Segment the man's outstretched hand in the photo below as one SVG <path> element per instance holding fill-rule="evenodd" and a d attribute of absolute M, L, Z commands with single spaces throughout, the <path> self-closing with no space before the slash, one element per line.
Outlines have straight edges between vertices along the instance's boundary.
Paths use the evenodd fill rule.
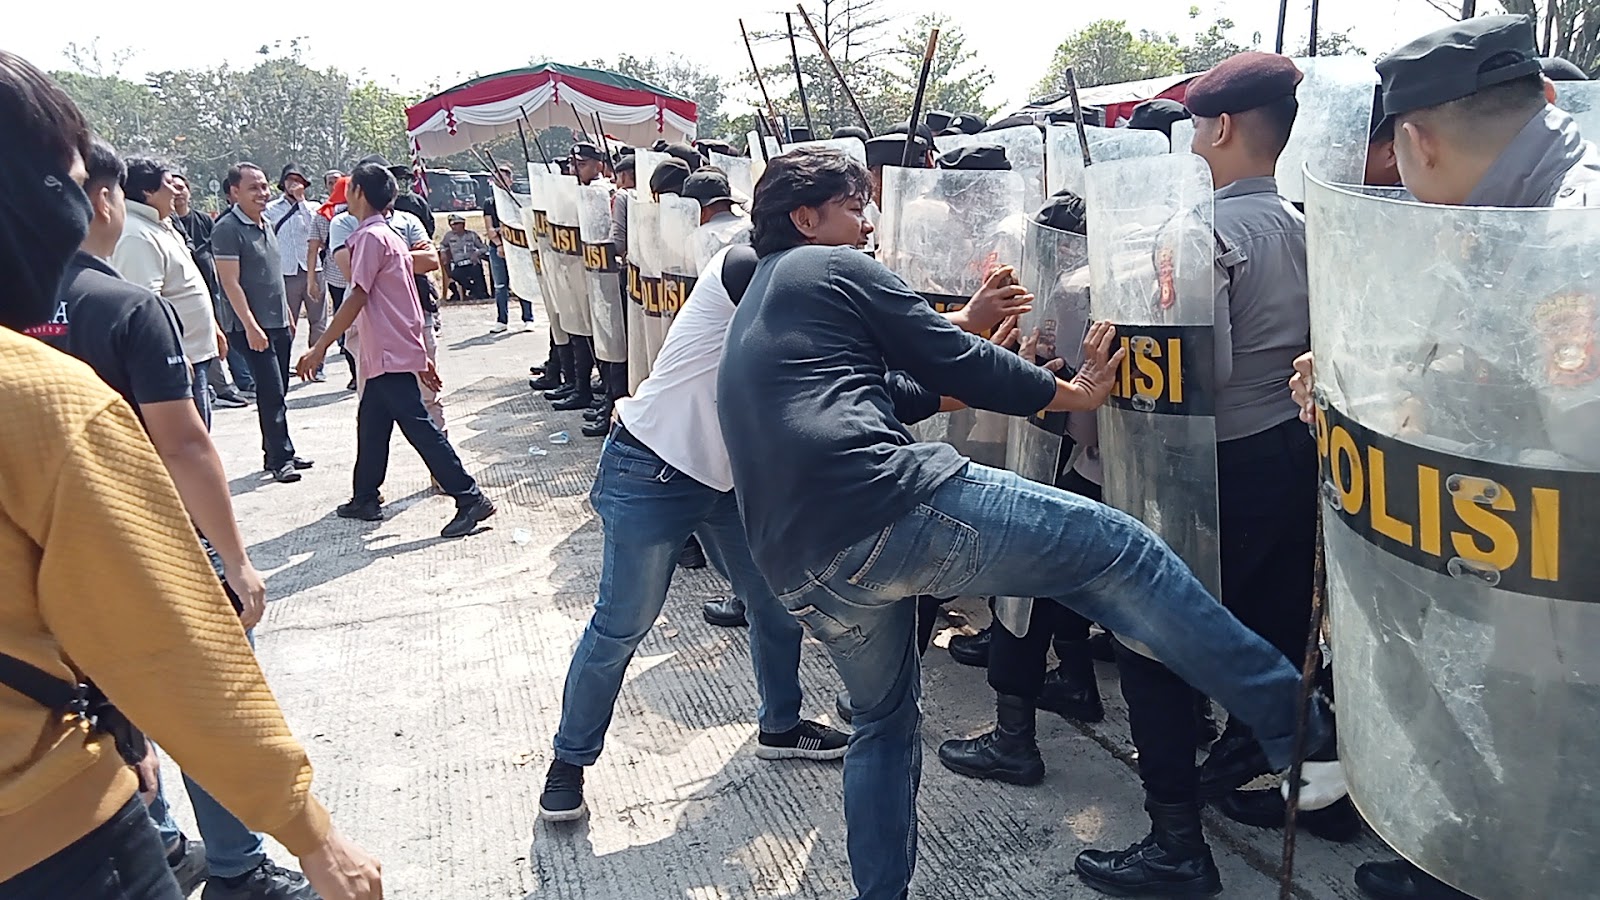
<path fill-rule="evenodd" d="M 1052 411 L 1084 412 L 1095 409 L 1104 404 L 1110 395 L 1115 383 L 1116 374 L 1128 352 L 1123 348 L 1112 350 L 1117 345 L 1115 328 L 1110 322 L 1094 322 L 1083 341 L 1083 362 L 1071 381 L 1058 381 L 1057 396 L 1046 409 Z"/>

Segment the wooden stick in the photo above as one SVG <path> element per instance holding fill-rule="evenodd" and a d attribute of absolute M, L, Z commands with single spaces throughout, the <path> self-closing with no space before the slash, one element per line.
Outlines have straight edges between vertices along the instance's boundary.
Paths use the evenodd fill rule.
<path fill-rule="evenodd" d="M 608 166 L 612 158 L 608 140 L 605 133 L 603 120 L 598 112 L 592 114 L 594 118 L 601 147 L 607 158 Z"/>
<path fill-rule="evenodd" d="M 1301 787 L 1302 760 L 1310 748 L 1306 748 L 1310 701 L 1321 657 L 1320 644 L 1323 622 L 1326 612 L 1326 566 L 1323 539 L 1322 505 L 1318 503 L 1316 552 L 1314 559 L 1314 580 L 1311 613 L 1298 697 L 1294 746 L 1294 759 L 1288 775 L 1288 796 L 1286 801 L 1279 896 L 1280 900 L 1291 900 L 1293 893 L 1293 878 L 1296 844 L 1296 827 Z"/>
<path fill-rule="evenodd" d="M 494 159 L 490 150 L 485 146 L 482 153 L 488 157 L 489 170 L 492 172 L 498 172 L 498 164 Z M 514 193 L 508 184 L 505 189 L 506 193 L 517 207 L 521 207 L 520 201 L 517 200 Z M 481 156 L 479 160 L 481 164 L 483 160 Z"/>
<path fill-rule="evenodd" d="M 817 137 L 813 125 L 811 113 L 805 92 L 798 56 L 791 13 L 785 13 L 786 26 L 791 50 L 792 65 L 796 79 L 799 99 L 808 131 L 813 139 Z"/>
<path fill-rule="evenodd" d="M 847 99 L 869 137 L 873 135 L 873 131 L 863 111 L 840 69 L 835 62 L 828 48 L 817 31 L 803 5 L 797 5 L 804 22 L 823 56 L 835 75 Z"/>
<path fill-rule="evenodd" d="M 767 109 L 769 125 L 774 135 L 778 134 L 778 118 L 755 59 L 749 38 L 743 20 L 739 19 L 739 24 L 753 72 Z"/>
<path fill-rule="evenodd" d="M 1285 31 L 1289 0 L 1280 0 L 1275 43 L 1275 53 L 1282 54 L 1284 47 Z"/>
<path fill-rule="evenodd" d="M 940 30 L 936 27 L 931 30 L 920 72 L 918 84 L 908 125 L 908 134 L 902 157 L 902 167 L 909 167 L 913 147 L 917 141 L 919 125 L 931 65 L 936 52 Z"/>
<path fill-rule="evenodd" d="M 524 106 L 519 105 L 519 110 L 529 131 L 533 135 L 534 145 L 539 152 L 541 157 L 541 161 L 548 167 L 550 160 L 543 148 L 538 136 L 538 130 L 534 128 Z"/>
<path fill-rule="evenodd" d="M 1068 67 L 1065 71 L 1073 112 L 1075 125 L 1080 142 L 1083 163 L 1086 168 L 1091 164 L 1091 156 L 1086 134 L 1083 112 L 1079 98 L 1075 76 L 1072 68 Z"/>
<path fill-rule="evenodd" d="M 522 122 L 518 121 L 517 126 L 521 145 L 524 152 L 525 162 L 532 162 L 526 135 Z"/>

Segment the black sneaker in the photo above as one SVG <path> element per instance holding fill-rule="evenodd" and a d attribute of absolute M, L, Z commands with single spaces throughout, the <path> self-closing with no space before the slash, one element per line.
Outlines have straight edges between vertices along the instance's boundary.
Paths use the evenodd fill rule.
<path fill-rule="evenodd" d="M 704 620 L 710 625 L 727 628 L 747 626 L 746 606 L 743 600 L 735 595 L 704 602 L 702 609 Z"/>
<path fill-rule="evenodd" d="M 292 483 L 300 481 L 303 478 L 295 468 L 292 462 L 286 463 L 275 469 L 268 470 L 275 481 L 279 483 Z"/>
<path fill-rule="evenodd" d="M 680 552 L 677 562 L 678 566 L 685 569 L 701 569 L 706 567 L 707 561 L 703 551 L 697 540 L 692 539 L 687 542 Z"/>
<path fill-rule="evenodd" d="M 355 519 L 365 521 L 379 521 L 383 519 L 383 513 L 381 507 L 381 500 L 363 501 L 352 500 L 337 507 L 336 515 L 342 518 Z"/>
<path fill-rule="evenodd" d="M 784 759 L 806 759 L 824 761 L 841 759 L 845 755 L 849 738 L 845 733 L 813 721 L 803 720 L 791 730 L 777 734 L 762 732 L 759 736 L 756 754 L 759 758 L 771 760 Z"/>
<path fill-rule="evenodd" d="M 291 464 L 295 470 L 305 470 L 314 467 L 314 461 L 296 456 L 291 458 Z"/>
<path fill-rule="evenodd" d="M 548 822 L 565 822 L 578 820 L 586 816 L 587 810 L 583 794 L 584 780 L 584 768 L 557 760 L 553 760 L 547 774 L 545 785 L 539 800 L 538 819 Z"/>
<path fill-rule="evenodd" d="M 470 506 L 459 508 L 454 518 L 441 530 L 441 536 L 447 538 L 455 538 L 468 535 L 483 521 L 495 514 L 496 508 L 492 502 L 485 497 L 481 497 Z"/>
<path fill-rule="evenodd" d="M 167 861 L 170 868 L 183 896 L 187 897 L 207 879 L 209 873 L 205 855 L 205 846 L 203 841 L 191 840 L 180 834 L 178 846 L 168 854 Z"/>
<path fill-rule="evenodd" d="M 229 393 L 217 394 L 212 401 L 215 406 L 222 408 L 243 408 L 249 405 L 248 401 L 241 395 L 235 392 L 227 392 Z"/>
<path fill-rule="evenodd" d="M 264 859 L 257 867 L 244 875 L 236 878 L 210 877 L 207 882 L 200 900 L 321 900 L 320 896 L 300 873 L 277 866 L 269 859 Z"/>

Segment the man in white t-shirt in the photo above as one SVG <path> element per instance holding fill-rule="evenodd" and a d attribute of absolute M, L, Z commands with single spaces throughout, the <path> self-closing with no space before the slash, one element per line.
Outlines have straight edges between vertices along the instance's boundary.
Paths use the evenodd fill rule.
<path fill-rule="evenodd" d="M 546 821 L 571 821 L 585 816 L 584 769 L 598 759 L 629 661 L 663 607 L 675 563 L 687 537 L 693 532 L 740 596 L 750 600 L 751 652 L 760 698 L 758 756 L 765 759 L 798 758 L 835 761 L 845 754 L 847 735 L 817 722 L 802 719 L 798 670 L 803 633 L 800 624 L 777 603 L 751 557 L 734 493 L 731 470 L 717 417 L 716 380 L 725 337 L 739 297 L 754 271 L 755 256 L 746 244 L 721 251 L 707 264 L 669 333 L 650 374 L 634 397 L 617 402 L 618 422 L 605 444 L 590 498 L 604 525 L 604 561 L 595 611 L 578 644 L 566 680 L 562 714 L 538 815 Z"/>

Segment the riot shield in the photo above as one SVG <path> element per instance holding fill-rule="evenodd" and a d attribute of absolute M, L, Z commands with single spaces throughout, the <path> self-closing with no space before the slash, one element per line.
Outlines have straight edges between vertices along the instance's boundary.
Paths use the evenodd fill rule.
<path fill-rule="evenodd" d="M 1192 144 L 1195 131 L 1193 119 L 1183 119 L 1171 123 L 1171 147 L 1173 153 L 1192 153 Z"/>
<path fill-rule="evenodd" d="M 1574 118 L 1584 139 L 1593 142 L 1600 141 L 1600 81 L 1555 81 L 1556 100 L 1554 105 L 1566 112 Z"/>
<path fill-rule="evenodd" d="M 615 247 L 610 240 L 612 184 L 596 183 L 578 187 L 578 213 L 585 287 L 590 308 L 596 359 L 605 362 L 618 363 L 627 361 L 626 321 L 621 292 L 620 266 Z"/>
<path fill-rule="evenodd" d="M 1304 203 L 1305 193 L 1303 172 L 1307 169 L 1321 179 L 1344 184 L 1361 184 L 1364 178 L 1366 156 L 1377 76 L 1371 60 L 1359 57 L 1312 57 L 1293 60 L 1305 76 L 1295 92 L 1299 107 L 1290 137 L 1277 162 L 1276 178 L 1280 193 L 1291 202 Z"/>
<path fill-rule="evenodd" d="M 693 288 L 699 272 L 691 239 L 694 233 L 700 226 L 701 207 L 697 201 L 675 195 L 661 197 L 659 227 L 661 254 L 661 291 L 657 319 L 658 331 L 650 332 L 653 342 L 650 351 L 652 362 L 658 353 L 667 333 Z"/>
<path fill-rule="evenodd" d="M 1319 450 L 1322 455 L 1324 542 L 1343 765 L 1353 801 L 1386 842 L 1429 873 L 1482 900 L 1592 896 L 1600 872 L 1600 603 L 1600 522 L 1594 521 L 1600 489 L 1600 363 L 1596 347 L 1600 284 L 1600 210 L 1459 208 L 1406 203 L 1307 177 L 1307 235 Z"/>
<path fill-rule="evenodd" d="M 823 139 L 784 144 L 781 149 L 781 153 L 787 153 L 800 147 L 823 148 L 837 150 L 857 160 L 865 167 L 867 158 L 864 144 L 860 139 L 852 137 Z"/>
<path fill-rule="evenodd" d="M 730 186 L 736 197 L 748 201 L 753 197 L 755 175 L 751 158 L 729 156 L 713 151 L 710 155 L 710 164 L 722 170 L 728 177 Z"/>
<path fill-rule="evenodd" d="M 694 269 L 697 273 L 703 270 L 712 257 L 723 248 L 737 242 L 748 242 L 751 224 L 749 218 L 739 217 L 733 220 L 710 223 L 697 227 L 690 236 L 689 243 Z"/>
<path fill-rule="evenodd" d="M 650 199 L 648 190 L 638 189 L 629 204 L 627 277 L 626 281 L 628 364 L 630 392 L 635 392 L 649 373 L 654 355 L 652 351 L 652 333 L 657 330 L 661 287 L 659 235 L 660 205 Z M 654 342 L 654 348 L 659 349 L 660 344 L 658 335 Z"/>
<path fill-rule="evenodd" d="M 555 291 L 548 264 L 553 256 L 549 240 L 548 207 L 548 184 L 551 174 L 543 164 L 529 163 L 530 197 L 529 207 L 523 211 L 537 283 L 550 326 L 553 339 L 559 345 L 567 345 L 569 336 L 561 322 L 560 311 L 555 299 Z"/>
<path fill-rule="evenodd" d="M 1214 596 L 1221 597 L 1213 342 L 1215 245 L 1212 177 L 1206 162 L 1194 154 L 1169 154 L 1093 164 L 1085 172 L 1093 317 L 1116 324 L 1120 344 L 1127 352 L 1109 402 L 1098 413 L 1104 501 L 1140 519 L 1166 541 Z"/>
<path fill-rule="evenodd" d="M 659 165 L 672 157 L 668 154 L 641 149 L 635 152 L 635 164 L 637 191 L 642 194 L 648 199 L 651 192 L 649 187 L 652 176 Z"/>
<path fill-rule="evenodd" d="M 517 296 L 529 300 L 542 293 L 537 278 L 532 245 L 524 220 L 532 202 L 530 195 L 515 195 L 494 184 L 493 194 L 503 242 L 502 247 L 506 265 L 509 290 Z"/>
<path fill-rule="evenodd" d="M 1076 125 L 1050 125 L 1045 138 L 1047 190 L 1052 195 L 1066 189 L 1081 197 L 1085 196 L 1084 168 L 1081 148 Z M 1097 163 L 1169 153 L 1171 145 L 1167 137 L 1159 131 L 1153 131 L 1085 126 L 1085 134 L 1093 163 Z"/>
<path fill-rule="evenodd" d="M 954 311 L 966 303 L 996 266 L 1020 263 L 1025 217 L 1021 214 L 1025 186 L 1016 172 L 884 168 L 883 207 L 877 257 L 940 312 Z M 951 413 L 941 413 L 913 427 L 912 434 L 920 440 L 947 442 L 977 463 L 1004 468 L 1008 417 L 994 412 L 967 409 Z"/>
<path fill-rule="evenodd" d="M 582 245 L 578 216 L 578 182 L 573 176 L 551 175 L 545 179 L 549 238 L 551 249 L 550 257 L 544 260 L 547 276 L 564 329 L 570 334 L 588 336 L 594 334 L 583 264 Z"/>
<path fill-rule="evenodd" d="M 975 135 L 954 135 L 936 137 L 936 145 L 940 153 L 961 147 L 984 143 L 998 144 L 1004 148 L 1012 170 L 1022 176 L 1024 183 L 1024 209 L 1031 211 L 1043 206 L 1045 195 L 1045 151 L 1043 135 L 1037 126 L 1023 125 Z"/>
<path fill-rule="evenodd" d="M 1081 364 L 1081 342 L 1089 323 L 1089 296 L 1088 245 L 1086 236 L 1053 228 L 1029 221 L 1018 280 L 1037 295 L 1031 311 L 1019 318 L 1020 333 L 1039 332 L 1036 362 L 1043 364 L 1058 358 L 1065 362 L 1064 374 Z M 1007 468 L 1028 479 L 1045 484 L 1055 484 L 1068 414 L 1041 412 L 1030 418 L 1010 418 L 1007 448 Z"/>

